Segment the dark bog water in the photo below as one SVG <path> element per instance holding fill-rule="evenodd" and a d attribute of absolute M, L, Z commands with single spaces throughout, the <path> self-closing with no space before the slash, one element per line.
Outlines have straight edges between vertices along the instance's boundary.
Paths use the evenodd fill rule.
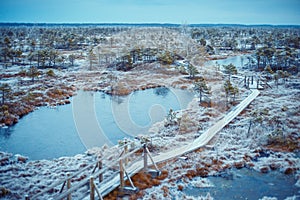
<path fill-rule="evenodd" d="M 278 200 L 285 199 L 288 197 L 296 196 L 295 200 L 300 198 L 299 188 L 295 186 L 295 180 L 293 175 L 285 175 L 281 173 L 277 172 L 272 172 L 265 174 L 260 173 L 249 169 L 243 168 L 244 169 L 230 171 L 231 174 L 229 176 L 221 177 L 207 177 L 214 186 L 215 187 L 201 188 L 187 187 L 184 191 L 185 194 L 193 196 L 205 196 L 209 192 L 214 199 L 229 200 L 256 200 L 261 199 L 265 196 L 270 197 L 276 197 Z"/>
<path fill-rule="evenodd" d="M 81 153 L 85 151 L 85 149 L 78 137 L 74 123 L 72 113 L 72 105 L 66 105 L 64 106 L 60 106 L 54 109 L 43 107 L 25 116 L 15 125 L 6 129 L 0 129 L 0 151 L 4 151 L 16 154 L 21 154 L 30 157 L 30 159 L 48 159 Z"/>
<path fill-rule="evenodd" d="M 72 103 L 68 105 L 60 106 L 56 108 L 51 108 L 43 107 L 25 116 L 14 126 L 7 128 L 0 128 L 0 151 L 4 151 L 16 154 L 21 154 L 27 156 L 31 159 L 48 159 L 57 158 L 63 156 L 71 156 L 85 152 L 86 148 L 97 146 L 117 144 L 117 142 L 125 137 L 135 137 L 136 135 L 146 133 L 151 125 L 156 122 L 164 119 L 169 109 L 178 110 L 186 107 L 193 97 L 192 93 L 182 90 L 162 88 L 156 88 L 135 92 L 126 97 L 112 97 L 100 92 L 79 92 L 78 95 L 71 99 Z"/>

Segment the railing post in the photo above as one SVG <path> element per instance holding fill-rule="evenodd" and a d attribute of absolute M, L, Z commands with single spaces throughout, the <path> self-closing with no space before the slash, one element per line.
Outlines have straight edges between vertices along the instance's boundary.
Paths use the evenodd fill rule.
<path fill-rule="evenodd" d="M 157 171 L 159 171 L 159 170 L 152 157 L 148 148 L 146 146 L 146 150 L 151 161 Z"/>
<path fill-rule="evenodd" d="M 124 170 L 122 162 L 122 160 L 121 158 L 119 162 L 120 168 L 120 189 L 123 190 L 125 185 L 124 178 Z"/>
<path fill-rule="evenodd" d="M 70 173 L 67 173 L 67 178 L 68 176 L 67 183 L 67 189 L 69 190 L 71 187 L 71 179 L 68 177 L 70 177 Z M 67 199 L 67 200 L 71 200 L 71 194 L 72 193 L 68 194 Z"/>
<path fill-rule="evenodd" d="M 124 145 L 124 153 L 125 155 L 129 152 L 128 151 L 127 138 L 126 140 L 125 138 Z M 128 163 L 128 157 L 126 157 L 125 160 L 125 167 Z"/>
<path fill-rule="evenodd" d="M 94 200 L 95 198 L 95 189 L 94 182 L 94 178 L 92 175 L 90 178 L 90 200 Z"/>
<path fill-rule="evenodd" d="M 250 84 L 250 78 L 248 78 L 247 81 L 247 88 L 251 87 L 249 86 Z"/>
<path fill-rule="evenodd" d="M 98 169 L 101 170 L 102 170 L 103 164 L 101 160 L 98 162 Z M 103 173 L 99 174 L 99 182 L 102 182 L 103 180 Z"/>
<path fill-rule="evenodd" d="M 147 149 L 146 142 L 143 146 L 144 161 L 144 169 L 143 169 L 146 174 L 148 171 L 148 164 L 147 157 L 148 157 L 147 155 L 147 151 L 146 147 Z"/>

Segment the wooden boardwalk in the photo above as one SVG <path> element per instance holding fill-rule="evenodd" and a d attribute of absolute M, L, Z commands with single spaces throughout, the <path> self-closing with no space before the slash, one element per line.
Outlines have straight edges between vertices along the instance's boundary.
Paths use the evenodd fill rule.
<path fill-rule="evenodd" d="M 153 157 L 154 162 L 157 163 L 171 159 L 175 157 L 178 157 L 184 154 L 188 153 L 206 145 L 218 132 L 228 124 L 246 108 L 259 94 L 258 90 L 254 89 L 251 94 L 233 109 L 223 118 L 220 120 L 205 132 L 192 143 L 167 152 L 160 153 L 160 154 Z M 120 180 L 119 175 L 113 179 L 105 183 L 101 184 L 99 190 L 104 196 L 110 192 L 114 189 L 119 186 Z M 144 166 L 143 161 L 139 161 L 130 166 L 127 170 L 130 175 L 131 176 L 142 170 Z"/>
<path fill-rule="evenodd" d="M 147 168 L 148 163 L 147 157 L 149 157 L 152 163 L 151 165 L 171 159 L 193 151 L 199 148 L 204 146 L 223 128 L 228 124 L 237 116 L 259 95 L 259 91 L 256 89 L 252 89 L 250 95 L 246 98 L 239 104 L 228 112 L 224 117 L 202 134 L 190 144 L 165 152 L 160 153 L 152 158 L 149 151 L 145 151 L 145 147 L 141 146 L 128 153 L 125 152 L 120 155 L 119 159 L 106 163 L 102 169 L 102 162 L 100 168 L 99 162 L 90 165 L 84 168 L 80 171 L 64 180 L 58 181 L 42 192 L 32 197 L 27 197 L 24 199 L 39 199 L 49 191 L 58 186 L 62 185 L 61 189 L 59 194 L 54 194 L 52 199 L 61 199 L 65 198 L 69 200 L 72 193 L 89 185 L 89 186 L 85 193 L 83 193 L 81 199 L 95 199 L 95 191 L 100 199 L 112 191 L 116 188 L 120 186 L 120 179 L 124 177 L 124 173 L 117 173 L 112 177 L 107 178 L 103 180 L 102 175 L 113 166 L 120 166 L 120 171 L 125 172 L 128 179 L 143 169 Z M 140 159 L 126 166 L 126 171 L 122 163 L 125 159 L 134 154 L 142 148 L 144 148 L 144 159 Z M 72 178 L 86 170 L 86 171 L 91 168 L 94 168 L 89 177 L 82 180 L 82 181 L 71 187 L 70 183 Z M 98 183 L 95 183 L 94 178 L 97 177 L 102 181 Z M 99 168 L 99 171 L 94 169 Z"/>

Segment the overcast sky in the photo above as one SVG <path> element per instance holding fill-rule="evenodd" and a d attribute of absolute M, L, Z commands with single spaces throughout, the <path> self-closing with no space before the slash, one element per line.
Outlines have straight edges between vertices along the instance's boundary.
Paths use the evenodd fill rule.
<path fill-rule="evenodd" d="M 295 24 L 300 25 L 300 0 L 0 0 L 0 22 L 28 22 L 71 23 L 77 22 L 80 23 L 178 23 L 176 24 L 186 23 L 190 24 L 195 23 L 199 24 L 212 23 L 255 24 Z"/>

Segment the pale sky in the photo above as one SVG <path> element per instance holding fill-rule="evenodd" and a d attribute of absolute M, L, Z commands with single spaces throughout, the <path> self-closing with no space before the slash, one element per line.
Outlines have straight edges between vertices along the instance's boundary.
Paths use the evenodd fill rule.
<path fill-rule="evenodd" d="M 54 23 L 174 23 L 179 24 L 183 23 L 192 24 L 204 24 L 211 23 L 215 24 L 219 23 L 224 24 L 262 24 L 285 25 L 300 25 L 300 0 L 0 0 L 0 22 L 30 22 L 37 23 L 41 22 Z"/>

